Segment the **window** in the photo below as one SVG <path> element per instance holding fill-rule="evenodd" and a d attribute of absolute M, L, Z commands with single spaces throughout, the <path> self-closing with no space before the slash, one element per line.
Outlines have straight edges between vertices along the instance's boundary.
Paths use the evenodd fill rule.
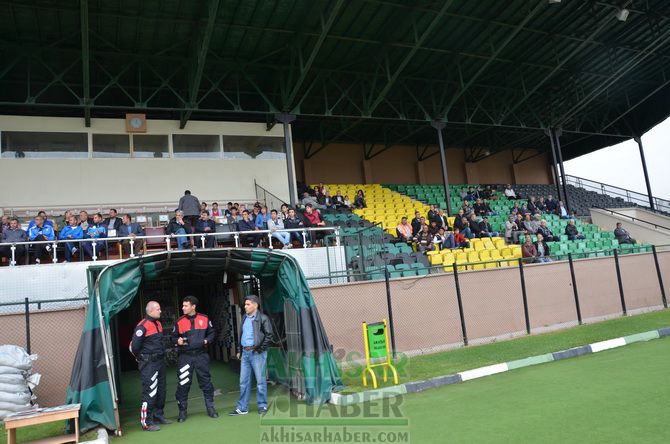
<path fill-rule="evenodd" d="M 4 158 L 88 158 L 88 139 L 86 133 L 69 133 L 23 132 L 3 131 L 1 138 L 1 156 Z"/>
<path fill-rule="evenodd" d="M 93 158 L 126 158 L 130 157 L 130 151 L 129 136 L 124 134 L 117 135 L 99 134 L 93 134 L 92 137 Z"/>
<path fill-rule="evenodd" d="M 133 137 L 133 157 L 138 158 L 169 158 L 169 141 L 167 135 L 139 135 L 135 134 Z"/>
<path fill-rule="evenodd" d="M 173 154 L 175 158 L 220 158 L 221 154 L 220 139 L 218 135 L 173 135 Z"/>
<path fill-rule="evenodd" d="M 285 160 L 286 156 L 283 138 L 277 137 L 255 136 L 223 136 L 224 152 L 224 159 L 231 159 L 280 160 Z"/>

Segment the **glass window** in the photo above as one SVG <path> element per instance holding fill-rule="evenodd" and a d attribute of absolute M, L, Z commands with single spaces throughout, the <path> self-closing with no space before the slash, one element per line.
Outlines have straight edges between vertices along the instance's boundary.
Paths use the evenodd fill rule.
<path fill-rule="evenodd" d="M 23 132 L 3 131 L 1 137 L 1 156 L 4 158 L 88 158 L 88 139 L 86 133 L 69 133 Z"/>
<path fill-rule="evenodd" d="M 130 157 L 130 149 L 129 136 L 125 134 L 112 135 L 106 134 L 93 134 L 92 137 L 93 158 L 126 158 Z"/>
<path fill-rule="evenodd" d="M 220 140 L 218 135 L 173 135 L 173 154 L 175 158 L 221 158 Z"/>
<path fill-rule="evenodd" d="M 223 136 L 224 152 L 224 159 L 239 159 L 272 160 L 285 160 L 286 156 L 284 146 L 284 140 L 280 137 L 254 136 Z"/>
<path fill-rule="evenodd" d="M 135 134 L 133 137 L 133 157 L 138 158 L 169 158 L 169 141 L 167 135 L 141 135 Z"/>

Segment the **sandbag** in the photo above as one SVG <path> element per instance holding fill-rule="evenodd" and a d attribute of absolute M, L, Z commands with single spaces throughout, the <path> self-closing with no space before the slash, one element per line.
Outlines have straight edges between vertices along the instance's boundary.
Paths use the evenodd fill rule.
<path fill-rule="evenodd" d="M 25 384 L 25 379 L 23 375 L 19 374 L 0 374 L 0 383 L 11 384 Z"/>
<path fill-rule="evenodd" d="M 17 393 L 30 392 L 27 385 L 25 381 L 22 383 L 16 384 L 0 383 L 0 392 L 15 393 Z"/>
<path fill-rule="evenodd" d="M 29 404 L 31 403 L 21 404 L 15 404 L 4 402 L 0 402 L 0 411 L 5 410 L 5 411 L 14 412 L 20 412 L 32 409 L 35 407 Z"/>
<path fill-rule="evenodd" d="M 0 345 L 0 366 L 5 366 L 17 368 L 23 370 L 31 370 L 33 361 L 37 359 L 37 355 L 30 355 L 21 347 L 14 345 Z"/>
<path fill-rule="evenodd" d="M 16 374 L 21 375 L 25 374 L 26 372 L 25 370 L 21 370 L 21 369 L 8 366 L 0 365 L 0 375 Z"/>
<path fill-rule="evenodd" d="M 30 392 L 10 392 L 0 391 L 0 403 L 10 403 L 16 405 L 21 405 L 30 404 L 33 397 Z"/>

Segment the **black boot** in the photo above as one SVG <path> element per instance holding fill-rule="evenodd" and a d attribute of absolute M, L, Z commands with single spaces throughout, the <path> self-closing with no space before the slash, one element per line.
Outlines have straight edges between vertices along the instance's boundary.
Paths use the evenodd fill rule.
<path fill-rule="evenodd" d="M 209 417 L 214 418 L 218 418 L 219 416 L 219 415 L 216 410 L 212 407 L 208 407 L 210 408 L 207 408 L 207 413 Z"/>
<path fill-rule="evenodd" d="M 187 418 L 187 411 L 185 410 L 179 410 L 178 420 L 176 420 L 180 423 L 183 423 Z"/>
<path fill-rule="evenodd" d="M 153 418 L 155 423 L 166 424 L 171 424 L 172 422 L 173 421 L 169 420 L 166 418 L 161 414 L 154 414 Z"/>

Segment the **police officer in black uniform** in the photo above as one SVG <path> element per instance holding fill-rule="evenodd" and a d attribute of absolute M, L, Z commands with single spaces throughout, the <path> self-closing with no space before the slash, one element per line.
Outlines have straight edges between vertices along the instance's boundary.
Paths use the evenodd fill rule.
<path fill-rule="evenodd" d="M 195 312 L 199 301 L 195 296 L 186 296 L 183 300 L 182 309 L 184 316 L 180 317 L 175 326 L 172 333 L 172 339 L 178 350 L 178 383 L 176 393 L 176 398 L 179 409 L 178 422 L 185 422 L 187 415 L 188 395 L 194 374 L 197 374 L 199 387 L 203 392 L 208 415 L 213 418 L 218 418 L 218 414 L 214 407 L 214 390 L 209 371 L 209 356 L 207 352 L 207 345 L 213 342 L 216 334 L 211 322 L 206 315 Z"/>
<path fill-rule="evenodd" d="M 130 351 L 136 358 L 140 372 L 142 388 L 140 420 L 142 427 L 145 431 L 156 431 L 161 430 L 157 423 L 166 424 L 172 423 L 164 417 L 163 413 L 166 391 L 166 377 L 165 348 L 163 344 L 163 330 L 160 321 L 161 309 L 158 302 L 150 301 L 145 307 L 146 316 L 135 328 L 130 347 Z"/>

